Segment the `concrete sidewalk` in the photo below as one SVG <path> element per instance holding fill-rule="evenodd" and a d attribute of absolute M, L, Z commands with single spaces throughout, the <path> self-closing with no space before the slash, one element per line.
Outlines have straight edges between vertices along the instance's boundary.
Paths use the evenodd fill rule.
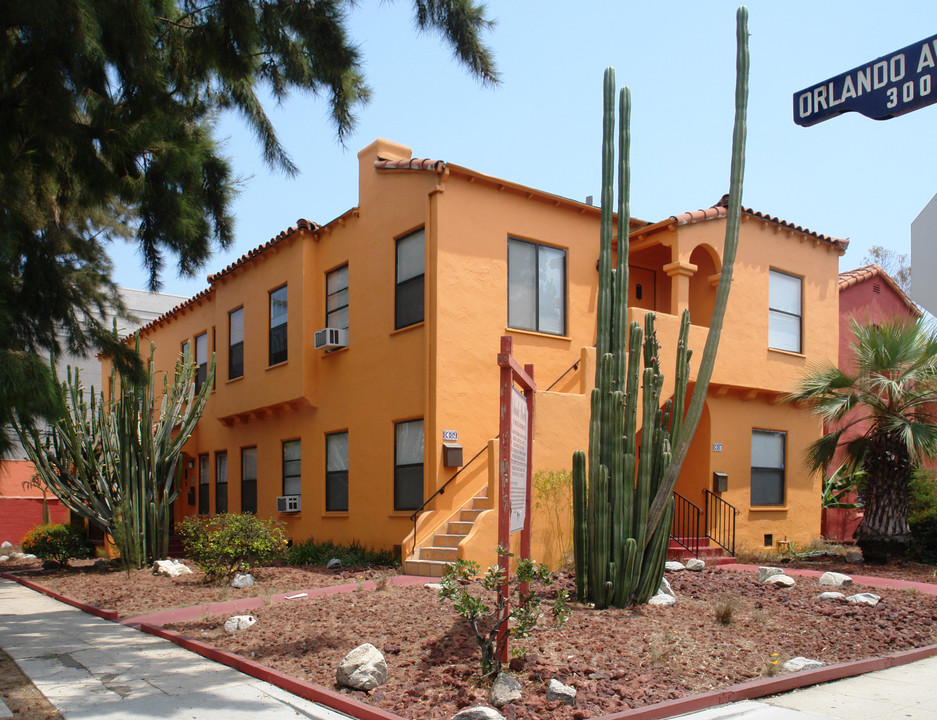
<path fill-rule="evenodd" d="M 315 720 L 347 720 L 348 716 L 306 700 L 230 668 L 205 659 L 170 642 L 122 625 L 100 619 L 30 590 L 10 580 L 0 579 L 0 645 L 66 720 L 144 718 L 218 720 L 248 719 L 289 720 L 306 717 Z"/>

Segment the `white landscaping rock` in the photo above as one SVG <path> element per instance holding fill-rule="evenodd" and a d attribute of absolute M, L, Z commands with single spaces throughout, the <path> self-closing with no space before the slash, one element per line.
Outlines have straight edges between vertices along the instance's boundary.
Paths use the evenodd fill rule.
<path fill-rule="evenodd" d="M 676 572 L 684 570 L 685 566 L 681 563 L 676 561 L 665 561 L 665 571 L 670 572 Z"/>
<path fill-rule="evenodd" d="M 657 594 L 664 594 L 676 597 L 669 582 L 665 577 L 662 577 L 660 586 Z"/>
<path fill-rule="evenodd" d="M 568 705 L 574 705 L 577 692 L 573 687 L 564 684 L 555 679 L 551 679 L 548 685 L 546 696 L 548 701 L 554 701 L 558 700 Z"/>
<path fill-rule="evenodd" d="M 153 568 L 153 574 L 169 577 L 176 577 L 184 575 L 191 574 L 193 571 L 180 561 L 168 559 L 166 560 L 159 560 L 154 563 Z"/>
<path fill-rule="evenodd" d="M 342 568 L 342 561 L 338 558 L 331 558 L 326 565 L 326 569 L 330 570 L 334 569 L 338 569 Z"/>
<path fill-rule="evenodd" d="M 251 586 L 256 582 L 252 574 L 246 573 L 248 574 L 236 574 L 231 583 L 231 586 L 237 589 L 242 589 Z"/>
<path fill-rule="evenodd" d="M 825 663 L 821 661 L 802 657 L 796 657 L 784 663 L 782 667 L 784 672 L 796 672 L 824 667 Z"/>
<path fill-rule="evenodd" d="M 685 566 L 687 570 L 697 572 L 702 571 L 706 566 L 706 562 L 698 558 L 692 558 L 686 562 Z"/>
<path fill-rule="evenodd" d="M 853 579 L 849 576 L 841 573 L 831 572 L 825 572 L 819 579 L 819 583 L 822 585 L 837 587 L 849 586 L 853 584 Z"/>
<path fill-rule="evenodd" d="M 667 607 L 672 606 L 676 604 L 675 596 L 664 593 L 659 593 L 650 598 L 647 602 L 648 605 Z"/>
<path fill-rule="evenodd" d="M 234 632 L 248 628 L 256 623 L 256 619 L 250 615 L 237 615 L 229 618 L 225 621 L 224 628 L 227 632 Z"/>
<path fill-rule="evenodd" d="M 502 714 L 491 708 L 483 706 L 477 706 L 464 709 L 452 716 L 451 720 L 506 720 Z"/>
<path fill-rule="evenodd" d="M 10 549 L 14 546 L 8 541 L 3 541 L 0 545 L 0 550 L 5 551 L 11 550 Z"/>
<path fill-rule="evenodd" d="M 769 578 L 778 575 L 784 575 L 784 570 L 780 568 L 767 566 L 758 567 L 758 582 L 763 583 Z"/>
<path fill-rule="evenodd" d="M 10 560 L 10 557 L 7 555 L 0 555 L 0 562 L 6 562 Z"/>
<path fill-rule="evenodd" d="M 882 598 L 880 596 L 870 593 L 861 593 L 846 597 L 846 600 L 850 603 L 871 606 L 876 606 Z"/>
<path fill-rule="evenodd" d="M 441 583 L 436 583 L 430 582 L 423 585 L 424 588 L 429 590 L 436 591 L 442 590 L 443 587 Z"/>
<path fill-rule="evenodd" d="M 817 599 L 824 601 L 834 601 L 844 600 L 846 596 L 840 592 L 828 591 L 830 592 L 824 592 L 819 595 Z"/>
<path fill-rule="evenodd" d="M 343 659 L 336 672 L 336 677 L 338 684 L 361 690 L 371 690 L 383 684 L 387 678 L 387 666 L 383 656 L 371 643 L 366 643 L 359 646 L 347 654 Z"/>
<path fill-rule="evenodd" d="M 489 702 L 496 707 L 500 708 L 507 704 L 522 698 L 522 688 L 520 683 L 512 676 L 503 672 L 499 673 L 493 684 L 489 693 Z"/>
<path fill-rule="evenodd" d="M 793 578 L 790 577 L 783 574 L 778 574 L 767 578 L 763 584 L 781 588 L 787 588 L 794 587 L 796 583 Z"/>

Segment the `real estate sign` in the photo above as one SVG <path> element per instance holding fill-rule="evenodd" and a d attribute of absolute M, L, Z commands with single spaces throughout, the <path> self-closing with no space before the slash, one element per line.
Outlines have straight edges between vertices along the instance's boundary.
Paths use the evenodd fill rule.
<path fill-rule="evenodd" d="M 857 112 L 870 118 L 880 120 L 888 119 L 937 102 L 937 34 L 793 94 L 793 111 L 795 124 L 809 126 L 845 112 Z"/>

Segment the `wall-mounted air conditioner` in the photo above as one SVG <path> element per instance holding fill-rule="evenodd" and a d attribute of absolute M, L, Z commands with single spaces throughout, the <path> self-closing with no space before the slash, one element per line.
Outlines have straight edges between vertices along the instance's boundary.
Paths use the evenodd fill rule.
<path fill-rule="evenodd" d="M 315 349 L 322 349 L 347 347 L 348 343 L 348 330 L 345 329 L 327 327 L 314 333 L 314 345 Z"/>
<path fill-rule="evenodd" d="M 287 495 L 285 496 L 278 496 L 276 503 L 278 512 L 286 513 L 299 512 L 301 509 L 301 495 Z"/>

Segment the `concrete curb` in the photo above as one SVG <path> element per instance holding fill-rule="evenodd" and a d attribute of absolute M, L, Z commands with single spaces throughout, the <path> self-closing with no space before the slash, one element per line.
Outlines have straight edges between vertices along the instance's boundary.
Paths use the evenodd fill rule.
<path fill-rule="evenodd" d="M 14 572 L 0 572 L 0 577 L 16 582 L 30 589 L 62 603 L 76 608 L 91 615 L 113 622 L 117 622 L 118 618 L 118 613 L 114 610 L 99 608 L 62 594 L 58 593 L 20 576 Z"/>

